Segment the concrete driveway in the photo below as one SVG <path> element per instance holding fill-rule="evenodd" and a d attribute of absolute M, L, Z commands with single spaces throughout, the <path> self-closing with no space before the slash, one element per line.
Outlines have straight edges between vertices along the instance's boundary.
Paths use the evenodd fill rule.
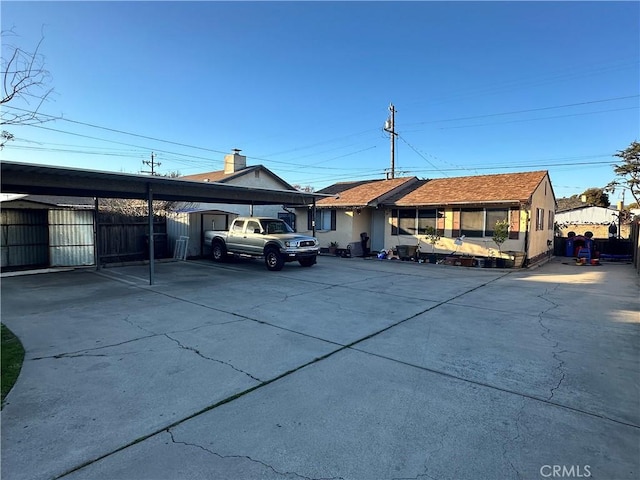
<path fill-rule="evenodd" d="M 559 258 L 539 268 L 525 271 L 469 268 L 387 261 L 322 257 L 312 269 L 289 264 L 280 272 L 268 272 L 260 262 L 251 261 L 219 265 L 207 261 L 156 264 L 156 285 L 148 287 L 147 266 L 132 266 L 2 278 L 2 320 L 22 341 L 27 352 L 22 372 L 2 412 L 2 479 L 235 479 L 531 479 L 558 478 L 637 479 L 640 475 L 640 329 L 639 278 L 628 264 L 577 267 Z"/>

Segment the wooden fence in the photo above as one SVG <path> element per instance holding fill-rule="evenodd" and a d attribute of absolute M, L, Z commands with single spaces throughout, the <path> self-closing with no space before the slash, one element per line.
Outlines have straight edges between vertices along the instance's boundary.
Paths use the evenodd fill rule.
<path fill-rule="evenodd" d="M 98 254 L 100 264 L 108 263 L 141 260 L 148 259 L 148 217 L 129 216 L 99 212 L 97 220 Z M 168 254 L 166 217 L 156 216 L 154 220 L 154 258 L 165 258 Z"/>

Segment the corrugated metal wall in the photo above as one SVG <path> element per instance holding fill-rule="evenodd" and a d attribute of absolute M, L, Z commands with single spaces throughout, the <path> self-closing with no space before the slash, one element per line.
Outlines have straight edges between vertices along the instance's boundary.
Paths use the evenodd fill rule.
<path fill-rule="evenodd" d="M 1 209 L 0 214 L 0 267 L 31 267 L 48 266 L 49 260 L 48 253 L 48 229 L 47 210 L 31 209 Z"/>
<path fill-rule="evenodd" d="M 79 210 L 49 210 L 48 220 L 49 224 L 49 257 L 51 266 L 70 266 L 95 265 L 94 248 L 94 212 Z"/>
<path fill-rule="evenodd" d="M 176 242 L 181 236 L 190 236 L 189 227 L 189 213 L 182 212 L 178 213 L 173 212 L 167 214 L 166 221 L 166 227 L 168 239 L 168 246 L 169 252 L 173 255 Z"/>

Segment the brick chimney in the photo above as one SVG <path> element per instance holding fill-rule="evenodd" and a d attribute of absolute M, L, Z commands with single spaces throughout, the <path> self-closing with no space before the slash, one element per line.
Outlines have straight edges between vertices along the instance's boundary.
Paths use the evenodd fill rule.
<path fill-rule="evenodd" d="M 246 168 L 246 156 L 240 155 L 241 149 L 233 149 L 231 154 L 225 155 L 224 160 L 224 173 L 229 174 L 234 173 Z"/>

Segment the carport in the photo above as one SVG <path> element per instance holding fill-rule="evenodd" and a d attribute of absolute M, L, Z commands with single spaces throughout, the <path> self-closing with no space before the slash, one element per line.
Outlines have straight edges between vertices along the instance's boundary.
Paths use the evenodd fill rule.
<path fill-rule="evenodd" d="M 326 195 L 290 190 L 277 190 L 237 186 L 214 182 L 195 182 L 182 179 L 110 172 L 2 161 L 1 165 L 1 193 L 90 197 L 95 198 L 95 210 L 98 210 L 99 198 L 117 198 L 147 200 L 148 204 L 149 236 L 149 284 L 154 285 L 153 200 L 263 205 L 267 204 L 304 205 L 315 209 L 316 198 L 326 197 Z M 95 268 L 100 269 L 98 261 Z"/>

